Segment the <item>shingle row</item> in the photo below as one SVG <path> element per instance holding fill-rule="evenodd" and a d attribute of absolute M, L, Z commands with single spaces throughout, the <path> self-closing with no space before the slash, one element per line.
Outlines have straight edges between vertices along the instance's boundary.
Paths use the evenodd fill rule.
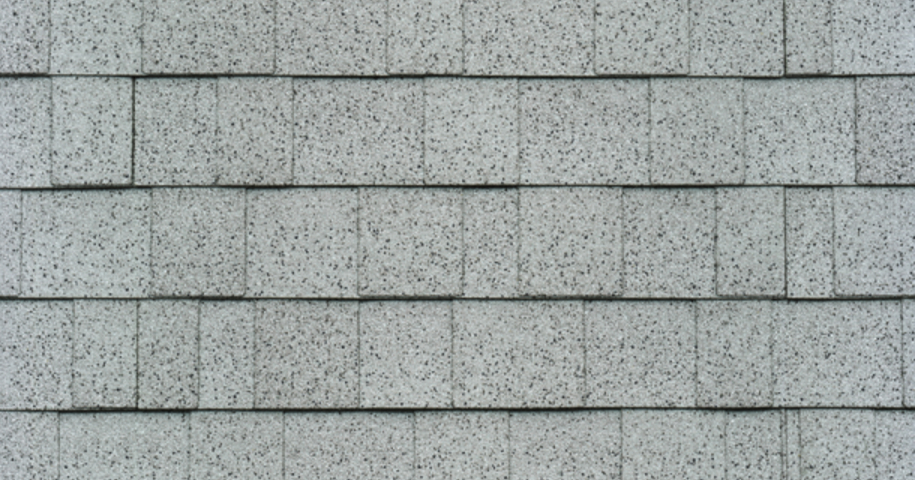
<path fill-rule="evenodd" d="M 915 188 L 829 188 L 735 187 L 713 188 L 524 187 L 520 188 L 362 188 L 251 189 L 229 188 L 173 188 L 98 190 L 0 190 L 0 296 L 31 298 L 124 298 L 179 297 L 335 299 L 344 298 L 533 298 L 679 298 L 752 297 L 775 298 L 895 297 L 915 295 Z"/>
<path fill-rule="evenodd" d="M 0 307 L 0 410 L 145 409 L 559 408 L 598 407 L 622 408 L 915 407 L 915 303 L 911 301 L 382 301 L 314 301 L 78 300 L 74 301 L 4 301 Z"/>
<path fill-rule="evenodd" d="M 62 0 L 7 0 L 0 21 L 0 71 L 4 73 L 99 74 L 114 75 L 247 73 L 293 75 L 340 75 L 439 74 L 562 76 L 625 75 L 777 76 L 787 74 L 915 74 L 915 7 L 908 1 L 888 2 L 849 0 L 564 0 L 556 2 L 537 0 L 393 0 L 389 2 L 362 0 L 210 0 L 202 4 L 171 0 L 151 2 L 104 0 L 77 2 Z"/>
<path fill-rule="evenodd" d="M 764 410 L 760 411 L 588 410 L 560 412 L 363 412 L 341 413 L 257 412 L 131 413 L 0 413 L 0 465 L 9 480 L 30 479 L 134 478 L 197 479 L 223 478 L 304 479 L 374 478 L 380 480 L 435 479 L 532 479 L 581 478 L 601 480 L 749 479 L 826 480 L 850 478 L 865 480 L 910 478 L 915 472 L 915 412 L 886 410 Z"/>

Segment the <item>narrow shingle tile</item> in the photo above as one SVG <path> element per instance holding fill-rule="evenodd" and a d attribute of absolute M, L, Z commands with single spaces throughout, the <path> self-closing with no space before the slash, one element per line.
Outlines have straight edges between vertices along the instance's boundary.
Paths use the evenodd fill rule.
<path fill-rule="evenodd" d="M 389 0 L 388 5 L 388 29 L 386 41 L 387 53 L 387 71 L 392 74 L 420 75 L 425 74 L 461 74 L 463 70 L 463 23 L 462 0 Z"/>
<path fill-rule="evenodd" d="M 832 0 L 833 73 L 847 75 L 915 74 L 915 42 L 911 41 L 915 33 L 915 4 L 909 1 L 841 0 Z"/>
<path fill-rule="evenodd" d="M 702 76 L 782 76 L 784 72 L 784 29 L 783 0 L 691 0 L 690 5 L 690 74 Z"/>
<path fill-rule="evenodd" d="M 785 242 L 784 189 L 780 187 L 717 188 L 716 211 L 716 233 L 717 293 L 721 296 L 759 296 L 777 297 L 785 295 Z"/>
<path fill-rule="evenodd" d="M 787 188 L 785 193 L 786 197 L 786 264 L 787 294 L 789 298 L 810 297 L 820 298 L 833 296 L 833 274 L 834 270 L 833 251 L 833 190 L 829 188 Z"/>
<path fill-rule="evenodd" d="M 595 72 L 599 75 L 684 75 L 689 73 L 689 0 L 597 0 L 595 10 Z"/>
<path fill-rule="evenodd" d="M 915 77 L 868 77 L 857 79 L 857 183 L 862 184 L 896 184 L 911 185 L 915 184 Z M 915 17 L 914 10 L 911 17 Z"/>
<path fill-rule="evenodd" d="M 279 480 L 283 478 L 284 412 L 216 411 L 195 411 L 190 413 L 191 460 L 190 462 L 191 480 L 213 480 L 229 478 L 243 478 L 257 480 Z"/>
<path fill-rule="evenodd" d="M 199 371 L 199 409 L 249 409 L 254 407 L 255 353 L 255 317 L 256 307 L 254 302 L 245 301 L 232 302 L 215 301 L 211 302 L 201 302 L 199 324 L 200 336 Z"/>
<path fill-rule="evenodd" d="M 508 298 L 518 296 L 519 194 L 517 189 L 464 189 L 463 193 L 463 296 L 470 297 Z"/>
<path fill-rule="evenodd" d="M 2 4 L 4 14 L 0 16 L 0 62 L 0 73 L 24 73 L 31 74 L 48 72 L 49 68 L 50 31 L 51 23 L 49 7 L 51 2 L 45 0 L 7 0 Z"/>
<path fill-rule="evenodd" d="M 509 480 L 509 413 L 500 411 L 450 411 L 428 412 L 416 411 L 415 416 L 415 476 L 416 480 Z"/>
<path fill-rule="evenodd" d="M 51 133 L 51 98 L 52 82 L 51 78 L 31 77 L 0 78 L 0 187 L 51 187 L 51 159 L 50 155 Z"/>
<path fill-rule="evenodd" d="M 801 437 L 800 450 L 800 468 L 804 480 L 845 480 L 889 478 L 890 477 L 875 477 L 874 436 L 875 412 L 871 410 L 853 410 L 807 409 L 800 411 L 800 433 Z"/>
<path fill-rule="evenodd" d="M 787 75 L 819 75 L 831 73 L 833 68 L 833 53 L 832 0 L 785 0 L 785 66 Z"/>
<path fill-rule="evenodd" d="M 198 363 L 199 346 L 198 341 L 198 320 L 199 306 L 197 300 L 140 301 L 138 312 L 138 409 L 197 409 L 199 384 Z"/>
<path fill-rule="evenodd" d="M 17 190 L 0 191 L 0 296 L 18 296 L 20 289 L 21 247 L 22 219 L 21 215 L 22 193 Z"/>
<path fill-rule="evenodd" d="M 76 300 L 74 307 L 74 317 L 72 363 L 72 383 L 71 387 L 73 407 L 90 409 L 109 408 L 136 408 L 137 401 L 137 301 Z"/>
<path fill-rule="evenodd" d="M 0 415 L 0 470 L 6 480 L 57 479 L 59 471 L 58 412 L 24 412 L 2 411 Z"/>

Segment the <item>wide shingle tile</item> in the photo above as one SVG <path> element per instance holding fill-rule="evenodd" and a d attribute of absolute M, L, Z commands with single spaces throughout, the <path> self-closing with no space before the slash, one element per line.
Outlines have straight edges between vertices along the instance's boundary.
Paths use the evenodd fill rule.
<path fill-rule="evenodd" d="M 723 296 L 785 296 L 785 242 L 784 189 L 780 187 L 760 187 L 756 188 L 725 188 L 716 190 L 716 232 L 717 294 Z"/>
<path fill-rule="evenodd" d="M 517 189 L 466 189 L 462 191 L 463 199 L 463 296 L 473 298 L 488 297 L 492 298 L 513 297 L 518 294 L 519 196 Z"/>
<path fill-rule="evenodd" d="M 910 479 L 915 477 L 915 411 L 898 411 L 882 410 L 874 412 L 875 422 L 875 442 L 873 452 L 875 456 L 876 470 L 876 479 Z"/>
<path fill-rule="evenodd" d="M 59 473 L 58 414 L 54 412 L 0 412 L 0 471 L 7 480 L 57 479 Z"/>
<path fill-rule="evenodd" d="M 51 166 L 50 157 L 51 129 L 51 95 L 52 83 L 51 78 L 31 77 L 0 78 L 0 187 L 49 187 Z"/>
<path fill-rule="evenodd" d="M 53 26 L 51 34 L 50 71 L 56 74 L 132 75 L 141 74 L 141 35 L 143 2 L 135 0 L 51 0 L 51 22 Z"/>
<path fill-rule="evenodd" d="M 789 298 L 812 297 L 831 297 L 833 293 L 833 274 L 834 270 L 833 253 L 833 190 L 829 188 L 787 188 L 785 192 L 786 198 L 786 264 L 787 294 Z"/>
<path fill-rule="evenodd" d="M 622 480 L 724 480 L 726 470 L 725 449 L 726 412 L 694 410 L 623 410 L 622 415 Z"/>
<path fill-rule="evenodd" d="M 876 0 L 832 0 L 833 73 L 851 75 L 876 74 L 915 74 L 915 42 L 911 41 L 915 33 L 915 4 L 909 1 L 887 2 Z"/>
<path fill-rule="evenodd" d="M 358 195 L 356 189 L 280 189 L 248 190 L 247 195 L 247 295 L 253 297 L 355 297 L 357 284 L 357 225 Z"/>
<path fill-rule="evenodd" d="M 584 385 L 584 359 L 582 303 L 573 301 L 552 302 L 454 301 L 454 358 L 453 363 L 454 393 L 454 406 L 458 408 L 520 408 L 573 407 L 583 405 Z"/>
<path fill-rule="evenodd" d="M 761 411 L 738 411 L 728 412 L 726 419 L 726 445 L 725 456 L 726 460 L 727 479 L 756 480 L 764 480 L 781 478 L 782 470 L 782 412 L 777 410 L 763 410 Z"/>
<path fill-rule="evenodd" d="M 787 75 L 802 75 L 825 74 L 831 73 L 833 65 L 833 48 L 832 1 L 814 0 L 785 0 L 785 66 Z"/>
<path fill-rule="evenodd" d="M 50 31 L 50 19 L 49 2 L 45 0 L 6 0 L 3 4 L 4 15 L 0 16 L 0 73 L 47 73 L 49 68 Z"/>
<path fill-rule="evenodd" d="M 875 412 L 870 410 L 849 410 L 809 409 L 800 411 L 800 468 L 804 480 L 846 480 L 883 478 L 875 476 L 874 435 Z"/>
<path fill-rule="evenodd" d="M 597 407 L 692 407 L 696 405 L 696 319 L 695 306 L 689 302 L 588 302 L 585 307 L 585 332 L 587 359 L 586 383 L 587 387 L 587 405 Z"/>
<path fill-rule="evenodd" d="M 73 349 L 72 354 L 72 403 L 75 408 L 97 409 L 102 408 L 135 408 L 137 404 L 137 301 L 77 300 L 74 305 Z"/>
<path fill-rule="evenodd" d="M 149 263 L 150 191 L 139 190 L 58 191 L 29 191 L 23 193 L 22 297 L 145 297 L 149 292 L 150 274 Z"/>
<path fill-rule="evenodd" d="M 191 460 L 191 479 L 198 480 L 241 478 L 260 480 L 278 480 L 283 478 L 283 428 L 284 416 L 282 412 L 207 412 L 195 411 L 190 414 Z"/>
<path fill-rule="evenodd" d="M 200 347 L 199 358 L 199 409 L 249 409 L 254 407 L 255 351 L 255 322 L 256 308 L 254 302 L 201 302 L 199 322 Z"/>
<path fill-rule="evenodd" d="M 688 0 L 597 0 L 595 7 L 595 70 L 598 75 L 683 75 L 689 73 L 689 27 Z"/>
<path fill-rule="evenodd" d="M 784 45 L 783 0 L 692 0 L 690 4 L 691 17 L 690 32 L 691 39 L 690 74 L 705 76 L 781 76 L 784 72 Z"/>
<path fill-rule="evenodd" d="M 915 184 L 915 77 L 874 77 L 872 78 L 858 78 L 857 83 L 857 180 L 859 184 Z"/>
<path fill-rule="evenodd" d="M 138 312 L 138 409 L 197 409 L 199 384 L 198 365 L 199 348 L 198 337 L 198 324 L 199 304 L 194 300 L 140 301 Z"/>
<path fill-rule="evenodd" d="M 416 480 L 509 480 L 509 413 L 498 411 L 452 411 L 428 412 L 416 411 L 415 416 L 415 469 L 414 474 Z"/>
<path fill-rule="evenodd" d="M 390 0 L 388 4 L 388 29 L 386 41 L 387 53 L 387 69 L 389 73 L 413 75 L 430 74 L 461 74 L 463 70 L 463 16 L 461 0 Z"/>
<path fill-rule="evenodd" d="M 0 296 L 18 296 L 20 288 L 21 247 L 22 219 L 21 215 L 22 193 L 17 190 L 0 191 Z"/>
<path fill-rule="evenodd" d="M 648 182 L 648 139 L 649 135 L 648 80 L 530 80 L 520 82 L 520 180 L 522 184 L 644 184 Z"/>
<path fill-rule="evenodd" d="M 621 415 L 619 411 L 604 411 L 524 412 L 510 413 L 511 479 L 578 479 L 615 480 L 619 479 L 621 455 Z"/>

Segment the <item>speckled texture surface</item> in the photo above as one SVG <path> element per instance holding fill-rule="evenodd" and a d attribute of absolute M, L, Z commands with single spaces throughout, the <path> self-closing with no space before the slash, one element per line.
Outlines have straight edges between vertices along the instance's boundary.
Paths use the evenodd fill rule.
<path fill-rule="evenodd" d="M 784 189 L 780 187 L 759 187 L 755 188 L 723 188 L 717 190 L 716 206 L 717 240 L 716 249 L 717 277 L 717 292 L 719 296 L 785 296 L 785 246 Z"/>
<path fill-rule="evenodd" d="M 359 239 L 359 295 L 364 296 L 386 296 L 390 295 L 435 297 L 460 295 L 462 286 L 461 191 L 457 189 L 361 189 L 360 194 Z"/>
<path fill-rule="evenodd" d="M 388 28 L 386 41 L 387 53 L 387 71 L 392 74 L 461 74 L 463 70 L 463 34 L 464 20 L 461 0 L 389 0 L 387 5 L 388 11 Z"/>
<path fill-rule="evenodd" d="M 357 292 L 357 225 L 358 193 L 356 189 L 320 189 L 304 188 L 251 190 L 247 191 L 247 294 L 251 297 L 354 297 Z"/>
<path fill-rule="evenodd" d="M 595 61 L 594 70 L 599 75 L 683 75 L 689 73 L 690 49 L 688 0 L 595 0 Z"/>
<path fill-rule="evenodd" d="M 726 450 L 725 450 L 727 478 L 750 480 L 763 480 L 777 478 L 782 474 L 782 412 L 775 410 L 765 410 L 763 411 L 742 411 L 728 412 L 726 419 Z"/>
<path fill-rule="evenodd" d="M 900 479 L 911 478 L 915 472 L 915 411 L 875 411 L 875 438 L 874 451 L 876 467 L 876 479 Z"/>
<path fill-rule="evenodd" d="M 784 61 L 783 0 L 690 0 L 690 74 L 702 76 L 759 76 L 778 77 L 784 74 Z"/>
<path fill-rule="evenodd" d="M 31 74 L 48 72 L 49 66 L 48 56 L 50 45 L 50 21 L 49 2 L 45 0 L 5 0 L 2 5 L 4 13 L 0 18 L 0 54 L 0 73 L 26 73 Z"/>
<path fill-rule="evenodd" d="M 582 303 L 573 301 L 557 302 L 501 302 L 455 301 L 453 306 L 454 336 L 453 384 L 454 392 L 454 407 L 459 408 L 519 408 L 574 407 L 583 405 L 584 385 L 584 359 Z"/>
<path fill-rule="evenodd" d="M 486 412 L 454 411 L 452 412 L 415 412 L 415 462 L 414 479 L 419 480 L 509 480 L 509 413 L 498 411 Z"/>
<path fill-rule="evenodd" d="M 800 427 L 802 460 L 800 466 L 804 479 L 819 480 L 849 480 L 869 478 L 876 478 L 873 446 L 874 434 L 874 411 L 867 410 L 853 411 L 824 409 L 826 410 L 800 410 Z"/>
<path fill-rule="evenodd" d="M 624 253 L 624 295 L 628 297 L 712 297 L 715 292 L 715 233 L 714 229 L 715 207 L 714 191 L 702 189 L 634 189 L 623 191 Z"/>
<path fill-rule="evenodd" d="M 589 302 L 585 304 L 585 317 L 587 406 L 595 407 L 692 407 L 696 405 L 696 307 L 690 302 L 626 302 Z"/>
<path fill-rule="evenodd" d="M 255 322 L 255 407 L 260 408 L 284 409 L 317 408 L 354 408 L 358 407 L 359 383 L 359 370 L 358 307 L 357 303 L 293 301 L 266 301 L 259 304 Z"/>
<path fill-rule="evenodd" d="M 874 77 L 872 78 L 858 78 L 857 83 L 857 180 L 859 184 L 915 184 L 915 77 Z"/>
<path fill-rule="evenodd" d="M 519 194 L 517 189 L 467 189 L 463 192 L 463 296 L 474 298 L 501 298 L 512 297 L 518 295 Z"/>
<path fill-rule="evenodd" d="M 915 74 L 915 43 L 911 40 L 915 34 L 915 5 L 908 1 L 892 2 L 884 2 L 877 0 L 832 0 L 833 52 L 833 71 L 837 74 Z"/>
<path fill-rule="evenodd" d="M 11 480 L 26 480 L 36 478 L 57 478 L 59 470 L 58 459 L 58 416 L 56 412 L 0 412 L 0 472 L 4 472 L 4 478 Z"/>
<path fill-rule="evenodd" d="M 198 357 L 199 351 L 198 328 L 199 302 L 192 300 L 139 301 L 138 316 L 137 373 L 138 409 L 193 409 L 197 407 L 199 394 Z"/>
<path fill-rule="evenodd" d="M 237 296 L 245 292 L 245 191 L 241 189 L 154 189 L 152 196 L 152 214 L 151 245 L 152 295 L 157 296 Z"/>
<path fill-rule="evenodd" d="M 525 184 L 579 184 L 643 184 L 648 182 L 648 145 L 649 129 L 647 80 L 563 80 L 521 80 L 520 85 L 520 111 L 519 115 L 520 145 L 520 183 Z"/>
<path fill-rule="evenodd" d="M 295 128 L 296 153 L 295 182 L 301 185 L 421 185 L 423 181 L 423 81 L 412 79 L 373 80 L 365 79 L 304 79 L 295 81 L 296 111 L 309 113 L 297 116 Z"/>
<path fill-rule="evenodd" d="M 17 190 L 0 191 L 0 296 L 17 296 L 20 288 L 20 279 L 22 218 L 21 214 L 22 196 L 21 192 Z"/>
<path fill-rule="evenodd" d="M 0 78 L 0 187 L 50 187 L 51 95 L 51 79 L 36 77 Z"/>
<path fill-rule="evenodd" d="M 202 409 L 251 409 L 254 405 L 254 378 L 255 322 L 256 308 L 254 302 L 242 302 L 206 301 L 200 303 L 199 322 L 199 400 L 198 407 Z"/>
<path fill-rule="evenodd" d="M 724 412 L 696 410 L 622 410 L 622 460 L 622 480 L 652 480 L 697 479 L 724 480 L 726 471 L 725 448 L 725 428 L 726 420 Z"/>
<path fill-rule="evenodd" d="M 915 300 L 911 300 L 902 301 L 903 319 L 902 329 L 903 335 L 903 367 L 904 403 L 906 407 L 915 407 Z"/>
<path fill-rule="evenodd" d="M 789 298 L 819 298 L 830 297 L 834 294 L 833 283 L 833 241 L 834 237 L 833 224 L 833 190 L 828 188 L 787 188 L 785 192 L 786 266 L 787 294 Z"/>
<path fill-rule="evenodd" d="M 519 190 L 520 218 L 519 285 L 521 295 L 539 297 L 576 295 L 587 296 L 612 296 L 621 294 L 622 287 L 621 188 L 558 188 L 523 188 Z"/>
<path fill-rule="evenodd" d="M 553 478 L 609 480 L 619 478 L 621 446 L 620 411 L 604 411 L 542 412 L 514 412 L 510 414 L 512 478 L 548 479 Z"/>
<path fill-rule="evenodd" d="M 56 185 L 124 185 L 132 182 L 133 126 L 132 121 L 133 80 L 129 78 L 111 77 L 53 77 L 53 97 L 51 156 L 51 182 Z"/>
<path fill-rule="evenodd" d="M 190 463 L 191 478 L 198 480 L 228 478 L 244 478 L 256 480 L 282 479 L 284 436 L 283 423 L 285 418 L 281 412 L 227 412 L 201 411 L 190 413 L 190 424 L 191 450 Z"/>
<path fill-rule="evenodd" d="M 833 0 L 786 0 L 784 5 L 785 11 L 785 67 L 787 75 L 829 74 L 833 70 L 833 25 L 832 8 Z"/>
<path fill-rule="evenodd" d="M 136 0 L 51 0 L 51 37 L 50 72 L 56 74 L 136 75 L 141 74 L 141 60 L 142 56 L 141 31 L 143 16 L 143 2 Z"/>
<path fill-rule="evenodd" d="M 77 300 L 74 304 L 72 358 L 72 377 L 71 390 L 73 407 L 80 409 L 118 408 L 135 408 L 137 404 L 137 301 Z"/>

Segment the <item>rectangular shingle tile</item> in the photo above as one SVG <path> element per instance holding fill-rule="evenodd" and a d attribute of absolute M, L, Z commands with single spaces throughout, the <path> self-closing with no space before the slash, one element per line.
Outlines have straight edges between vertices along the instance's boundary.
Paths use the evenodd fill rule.
<path fill-rule="evenodd" d="M 809 409 L 800 411 L 801 459 L 801 470 L 804 480 L 851 480 L 884 478 L 875 476 L 874 437 L 875 412 L 870 410 L 849 410 Z"/>
<path fill-rule="evenodd" d="M 785 296 L 785 244 L 784 189 L 780 187 L 759 187 L 755 188 L 727 188 L 717 189 L 716 232 L 717 294 L 724 296 Z"/>
<path fill-rule="evenodd" d="M 32 77 L 0 78 L 0 187 L 47 187 L 51 185 L 50 177 L 51 109 L 51 96 L 52 82 L 50 78 Z"/>
<path fill-rule="evenodd" d="M 99 480 L 118 480 L 128 478 L 148 478 L 183 479 L 188 477 L 190 444 L 187 414 L 175 413 L 135 413 L 113 412 L 109 413 L 82 413 L 60 414 L 60 480 L 80 480 L 88 478 Z"/>
<path fill-rule="evenodd" d="M 649 129 L 647 80 L 558 80 L 524 80 L 520 82 L 520 180 L 522 184 L 642 184 L 648 183 L 648 145 Z"/>
<path fill-rule="evenodd" d="M 137 403 L 137 301 L 76 300 L 74 307 L 73 348 L 72 355 L 72 401 L 75 408 L 135 408 Z"/>
<path fill-rule="evenodd" d="M 642 297 L 710 297 L 715 295 L 715 193 L 711 190 L 687 189 L 628 189 L 623 192 L 624 220 L 624 295 Z"/>
<path fill-rule="evenodd" d="M 153 208 L 152 221 L 152 291 L 155 296 L 241 296 L 245 290 L 245 191 L 241 189 L 154 189 L 152 197 Z"/>
<path fill-rule="evenodd" d="M 21 244 L 22 220 L 21 214 L 22 196 L 19 190 L 0 191 L 0 296 L 15 296 L 19 294 L 20 285 Z"/>
<path fill-rule="evenodd" d="M 461 193 L 460 189 L 392 189 L 368 188 L 360 190 L 359 243 L 359 294 L 365 296 L 397 295 L 410 296 L 460 296 L 462 286 Z"/>
<path fill-rule="evenodd" d="M 519 196 L 517 189 L 466 189 L 462 191 L 463 199 L 463 293 L 465 297 L 512 297 L 518 294 Z"/>
<path fill-rule="evenodd" d="M 6 480 L 57 479 L 59 471 L 58 416 L 57 412 L 0 412 L 0 470 Z"/>
<path fill-rule="evenodd" d="M 128 185 L 132 180 L 133 128 L 133 79 L 120 77 L 53 77 L 52 169 L 50 178 L 55 185 Z"/>
<path fill-rule="evenodd" d="M 742 79 L 728 78 L 690 79 L 682 78 L 672 79 L 656 78 L 651 80 L 651 140 L 650 175 L 652 184 L 742 184 L 745 177 L 743 117 L 744 118 L 743 83 Z"/>
<path fill-rule="evenodd" d="M 586 378 L 588 406 L 603 407 L 692 407 L 696 405 L 696 319 L 695 306 L 689 302 L 588 302 L 585 309 L 587 367 Z"/>
<path fill-rule="evenodd" d="M 195 411 L 190 414 L 191 460 L 191 479 L 202 480 L 233 478 L 242 478 L 260 480 L 280 480 L 283 476 L 283 412 L 209 412 Z"/>
<path fill-rule="evenodd" d="M 688 0 L 597 0 L 595 10 L 595 70 L 598 75 L 683 75 L 689 73 L 689 25 Z"/>
<path fill-rule="evenodd" d="M 23 193 L 23 215 L 22 278 L 21 295 L 33 297 L 144 297 L 148 294 L 150 279 L 149 261 L 150 191 L 141 190 L 28 191 Z"/>
<path fill-rule="evenodd" d="M 193 3 L 180 0 L 161 0 L 153 2 L 144 2 L 143 25 L 143 72 L 148 73 L 175 73 L 179 74 L 202 73 L 273 73 L 275 63 L 274 58 L 276 9 L 274 0 L 208 0 Z"/>
<path fill-rule="evenodd" d="M 622 415 L 622 480 L 724 480 L 726 471 L 725 454 L 726 445 L 725 436 L 726 412 L 694 410 L 623 410 Z"/>
<path fill-rule="evenodd" d="M 904 405 L 907 407 L 915 407 L 915 300 L 902 300 L 903 316 L 903 363 Z"/>
<path fill-rule="evenodd" d="M 375 0 L 277 0 L 277 37 L 276 64 L 278 73 L 292 75 L 376 76 L 385 74 L 387 21 L 386 3 Z"/>
<path fill-rule="evenodd" d="M 573 407 L 583 405 L 584 385 L 584 359 L 582 303 L 573 301 L 552 302 L 454 301 L 454 358 L 453 362 L 454 394 L 454 406 L 458 408 L 518 408 Z"/>
<path fill-rule="evenodd" d="M 621 444 L 620 411 L 600 411 L 526 412 L 515 412 L 510 414 L 511 448 L 511 479 L 580 479 L 619 480 L 621 453 Z"/>
<path fill-rule="evenodd" d="M 71 354 L 73 347 L 73 302 L 23 302 L 12 301 L 0 303 L 0 409 L 35 410 L 69 409 L 71 405 Z"/>
<path fill-rule="evenodd" d="M 711 301 L 698 303 L 697 335 L 698 355 L 697 367 L 698 389 L 698 406 L 713 408 L 751 408 L 772 406 L 772 388 L 773 382 L 771 342 L 773 320 L 769 302 L 755 301 Z"/>
<path fill-rule="evenodd" d="M 369 185 L 423 185 L 423 81 L 415 79 L 303 79 L 295 81 L 295 95 L 296 111 L 309 113 L 297 115 L 295 127 L 296 158 L 295 183 L 302 185 L 333 185 L 346 184 Z"/>
<path fill-rule="evenodd" d="M 822 184 L 826 185 L 855 184 L 855 91 L 854 78 L 818 78 L 814 79 L 751 80 L 744 81 L 746 100 L 746 138 L 747 184 Z"/>
<path fill-rule="evenodd" d="M 360 406 L 364 408 L 449 408 L 452 403 L 452 354 L 451 350 L 452 340 L 451 302 L 395 302 L 363 302 L 359 308 L 360 386 Z"/>
<path fill-rule="evenodd" d="M 783 0 L 692 0 L 690 4 L 691 16 L 691 39 L 690 74 L 708 76 L 780 76 L 784 74 Z"/>
<path fill-rule="evenodd" d="M 727 478 L 746 480 L 766 480 L 780 478 L 782 471 L 782 412 L 777 410 L 764 410 L 762 411 L 736 411 L 727 413 L 726 438 Z"/>
<path fill-rule="evenodd" d="M 6 0 L 3 4 L 3 14 L 0 18 L 0 63 L 0 73 L 47 73 L 49 68 L 49 56 L 50 40 L 49 36 L 50 22 L 49 2 L 45 0 Z"/>
<path fill-rule="evenodd" d="M 783 464 L 784 470 L 784 474 L 782 478 L 785 480 L 801 480 L 801 445 L 800 422 L 800 410 L 782 410 L 783 418 L 783 439 L 784 443 L 783 450 L 784 460 Z"/>
<path fill-rule="evenodd" d="M 896 411 L 883 410 L 874 412 L 875 420 L 875 437 L 874 452 L 876 463 L 876 479 L 910 479 L 915 477 L 915 411 Z"/>
<path fill-rule="evenodd" d="M 412 414 L 389 412 L 376 413 L 368 412 L 347 412 L 343 413 L 289 413 L 285 415 L 285 468 L 287 480 L 333 480 L 343 478 L 370 478 L 380 480 L 408 480 L 413 478 L 414 447 L 414 420 Z"/>
<path fill-rule="evenodd" d="M 520 289 L 522 294 L 533 296 L 606 296 L 619 295 L 622 290 L 622 274 L 621 189 L 596 187 L 553 187 L 549 188 L 520 188 L 520 246 L 519 261 Z"/>
<path fill-rule="evenodd" d="M 833 63 L 834 73 L 848 75 L 879 74 L 915 74 L 915 44 L 912 40 L 915 35 L 915 4 L 909 1 L 849 0 L 833 0 L 832 9 Z"/>
<path fill-rule="evenodd" d="M 355 297 L 357 284 L 357 226 L 358 194 L 356 189 L 280 189 L 248 190 L 247 195 L 247 295 L 255 297 Z"/>
<path fill-rule="evenodd" d="M 249 409 L 254 407 L 255 302 L 201 302 L 199 322 L 200 347 L 199 360 L 199 409 Z"/>
<path fill-rule="evenodd" d="M 143 2 L 135 0 L 84 0 L 80 1 L 52 0 L 51 21 L 53 28 L 51 34 L 50 70 L 54 74 L 137 75 L 141 73 L 141 34 Z"/>
<path fill-rule="evenodd" d="M 509 412 L 491 411 L 447 411 L 431 412 L 416 411 L 415 416 L 415 480 L 509 480 Z"/>
<path fill-rule="evenodd" d="M 266 301 L 258 304 L 255 325 L 255 404 L 257 408 L 317 408 L 324 409 L 357 407 L 359 390 L 357 304 L 353 302 Z"/>
<path fill-rule="evenodd" d="M 138 409 L 197 409 L 199 380 L 198 371 L 198 322 L 199 306 L 196 300 L 167 300 L 163 301 L 144 301 L 139 303 L 138 318 Z"/>
<path fill-rule="evenodd" d="M 862 301 L 858 302 L 793 302 L 773 304 L 774 321 L 773 338 L 775 406 L 790 407 L 902 407 L 902 402 L 901 307 L 899 301 Z"/>
<path fill-rule="evenodd" d="M 861 184 L 915 184 L 915 77 L 875 77 L 873 78 L 858 78 L 857 83 L 857 181 Z M 915 31 L 910 37 L 915 38 Z M 915 18 L 915 10 L 911 14 Z"/>
<path fill-rule="evenodd" d="M 831 73 L 833 64 L 832 0 L 785 0 L 785 61 L 786 73 L 790 75 L 827 74 Z"/>
<path fill-rule="evenodd" d="M 789 298 L 806 297 L 831 297 L 833 293 L 833 190 L 829 188 L 787 188 L 786 193 L 786 250 L 787 294 Z"/>
<path fill-rule="evenodd" d="M 388 29 L 386 41 L 387 53 L 387 71 L 392 74 L 461 74 L 463 70 L 462 30 L 463 26 L 462 0 L 389 0 L 388 5 Z"/>
<path fill-rule="evenodd" d="M 427 184 L 516 184 L 518 179 L 518 81 L 513 79 L 442 78 L 426 78 L 425 83 L 425 180 Z"/>

